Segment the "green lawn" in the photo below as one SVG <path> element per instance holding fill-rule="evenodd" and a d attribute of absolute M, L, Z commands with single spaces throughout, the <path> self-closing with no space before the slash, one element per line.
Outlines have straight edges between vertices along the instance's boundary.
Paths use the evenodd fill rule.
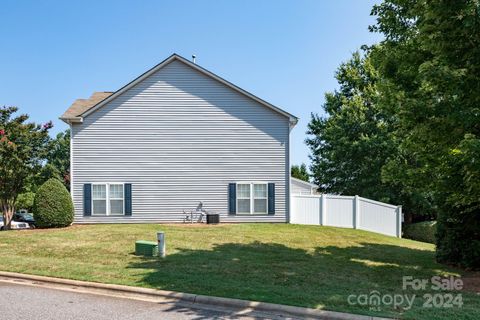
<path fill-rule="evenodd" d="M 249 224 L 227 225 L 216 226 L 196 225 L 108 225 L 76 226 L 64 229 L 46 230 L 12 231 L 0 232 L 0 270 L 101 282 L 139 286 L 218 296 L 238 298 L 364 314 L 417 319 L 480 319 L 480 295 L 470 292 L 462 291 L 464 305 L 461 309 L 422 308 L 423 296 L 427 291 L 402 290 L 402 276 L 413 276 L 417 278 L 429 278 L 434 275 L 463 275 L 461 271 L 438 264 L 434 261 L 434 246 L 430 244 L 383 236 L 363 231 L 327 227 L 280 224 Z M 348 304 L 347 299 L 350 294 L 367 294 L 376 289 L 381 294 L 418 294 L 413 307 L 410 311 L 383 305 L 377 310 L 364 306 Z M 156 230 L 165 230 L 167 242 L 167 259 L 161 260 L 134 256 L 134 241 L 139 239 L 156 241 Z"/>

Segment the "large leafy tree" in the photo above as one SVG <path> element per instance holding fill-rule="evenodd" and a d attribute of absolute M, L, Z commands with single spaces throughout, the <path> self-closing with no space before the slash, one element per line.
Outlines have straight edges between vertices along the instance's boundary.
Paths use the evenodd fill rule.
<path fill-rule="evenodd" d="M 298 179 L 308 182 L 309 182 L 310 178 L 309 173 L 308 173 L 306 164 L 302 163 L 301 165 L 292 165 L 291 170 L 291 176 Z"/>
<path fill-rule="evenodd" d="M 385 40 L 373 50 L 374 61 L 382 77 L 380 89 L 384 103 L 395 109 L 399 124 L 395 133 L 400 141 L 398 156 L 390 160 L 383 170 L 385 179 L 392 182 L 397 181 L 410 190 L 430 190 L 430 195 L 438 209 L 437 256 L 439 261 L 458 264 L 476 268 L 480 267 L 480 66 L 480 3 L 475 0 L 443 0 L 437 1 L 387 0 L 373 8 L 373 12 L 377 17 L 377 23 L 370 29 L 384 34 Z"/>
<path fill-rule="evenodd" d="M 58 133 L 55 139 L 53 139 L 49 147 L 49 152 L 47 158 L 48 163 L 56 168 L 65 186 L 69 189 L 70 185 L 70 136 L 71 134 L 69 128 L 63 132 Z"/>
<path fill-rule="evenodd" d="M 336 74 L 336 78 L 340 88 L 332 93 L 326 93 L 326 103 L 322 106 L 327 116 L 323 117 L 313 113 L 308 128 L 309 136 L 306 141 L 311 150 L 311 169 L 314 180 L 323 192 L 352 195 L 356 194 L 382 201 L 392 202 L 396 203 L 400 201 L 397 190 L 393 189 L 391 185 L 382 182 L 381 169 L 387 159 L 397 152 L 397 141 L 392 134 L 395 123 L 395 117 L 387 110 L 382 108 L 378 102 L 379 97 L 377 88 L 378 72 L 374 67 L 368 52 L 363 55 L 357 52 L 350 60 L 340 66 Z"/>
<path fill-rule="evenodd" d="M 63 132 L 58 133 L 55 138 L 50 140 L 47 146 L 47 150 L 46 159 L 47 161 L 42 169 L 36 177 L 34 177 L 34 182 L 35 186 L 39 186 L 48 180 L 54 178 L 62 181 L 65 186 L 69 191 L 70 187 L 70 130 L 68 129 Z"/>
<path fill-rule="evenodd" d="M 15 107 L 2 107 L 0 110 L 0 203 L 3 214 L 6 229 L 10 228 L 13 214 L 15 210 L 15 203 L 18 196 L 25 188 L 25 181 L 41 168 L 47 152 L 45 147 L 49 140 L 48 131 L 52 126 L 51 122 L 41 125 L 28 122 L 28 115 L 14 115 L 19 109 Z"/>

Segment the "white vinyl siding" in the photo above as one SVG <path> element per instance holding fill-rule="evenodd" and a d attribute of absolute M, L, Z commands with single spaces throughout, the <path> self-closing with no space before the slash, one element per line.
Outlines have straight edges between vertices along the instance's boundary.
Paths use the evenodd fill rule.
<path fill-rule="evenodd" d="M 316 190 L 317 188 L 316 186 L 309 183 L 306 183 L 293 178 L 291 178 L 291 194 L 311 195 L 316 194 L 317 194 Z"/>
<path fill-rule="evenodd" d="M 75 222 L 182 222 L 183 210 L 193 210 L 201 200 L 206 210 L 219 213 L 223 222 L 287 222 L 289 175 L 289 119 L 178 61 L 174 61 L 85 118 L 82 123 L 72 125 L 72 170 L 74 174 L 72 189 L 75 208 Z M 83 217 L 83 183 L 100 183 L 105 181 L 132 184 L 132 216 Z M 275 215 L 228 215 L 228 184 L 237 181 L 266 181 L 275 183 Z M 261 207 L 260 198 L 256 207 Z"/>

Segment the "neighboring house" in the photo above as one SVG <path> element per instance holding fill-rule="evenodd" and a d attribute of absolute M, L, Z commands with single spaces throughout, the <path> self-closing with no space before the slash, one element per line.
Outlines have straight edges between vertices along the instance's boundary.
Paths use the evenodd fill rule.
<path fill-rule="evenodd" d="M 291 178 L 291 194 L 309 195 L 313 195 L 318 194 L 317 190 L 318 186 L 314 184 L 305 181 L 292 177 Z"/>
<path fill-rule="evenodd" d="M 145 222 L 181 222 L 184 217 L 183 210 L 192 210 L 202 200 L 205 210 L 219 213 L 223 222 L 288 222 L 290 188 L 289 133 L 298 121 L 296 117 L 268 103 L 178 55 L 173 55 L 115 92 L 96 92 L 88 99 L 76 100 L 60 118 L 71 126 L 71 190 L 75 208 L 75 223 Z"/>

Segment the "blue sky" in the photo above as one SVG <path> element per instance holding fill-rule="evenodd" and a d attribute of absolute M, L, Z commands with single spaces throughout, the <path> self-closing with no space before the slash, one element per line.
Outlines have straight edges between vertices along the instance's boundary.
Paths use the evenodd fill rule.
<path fill-rule="evenodd" d="M 193 53 L 197 55 L 197 63 L 224 78 L 300 118 L 299 123 L 292 132 L 292 164 L 309 163 L 308 150 L 304 143 L 306 127 L 312 112 L 321 113 L 325 93 L 338 87 L 334 77 L 335 69 L 363 44 L 371 44 L 380 40 L 380 35 L 369 33 L 367 27 L 375 21 L 370 15 L 371 6 L 377 1 L 362 0 L 310 1 L 114 1 L 7 1 L 2 1 L 0 9 L 0 105 L 16 105 L 36 122 L 54 121 L 53 134 L 68 127 L 57 118 L 76 98 L 88 98 L 93 91 L 115 91 L 174 52 L 189 58 Z"/>

